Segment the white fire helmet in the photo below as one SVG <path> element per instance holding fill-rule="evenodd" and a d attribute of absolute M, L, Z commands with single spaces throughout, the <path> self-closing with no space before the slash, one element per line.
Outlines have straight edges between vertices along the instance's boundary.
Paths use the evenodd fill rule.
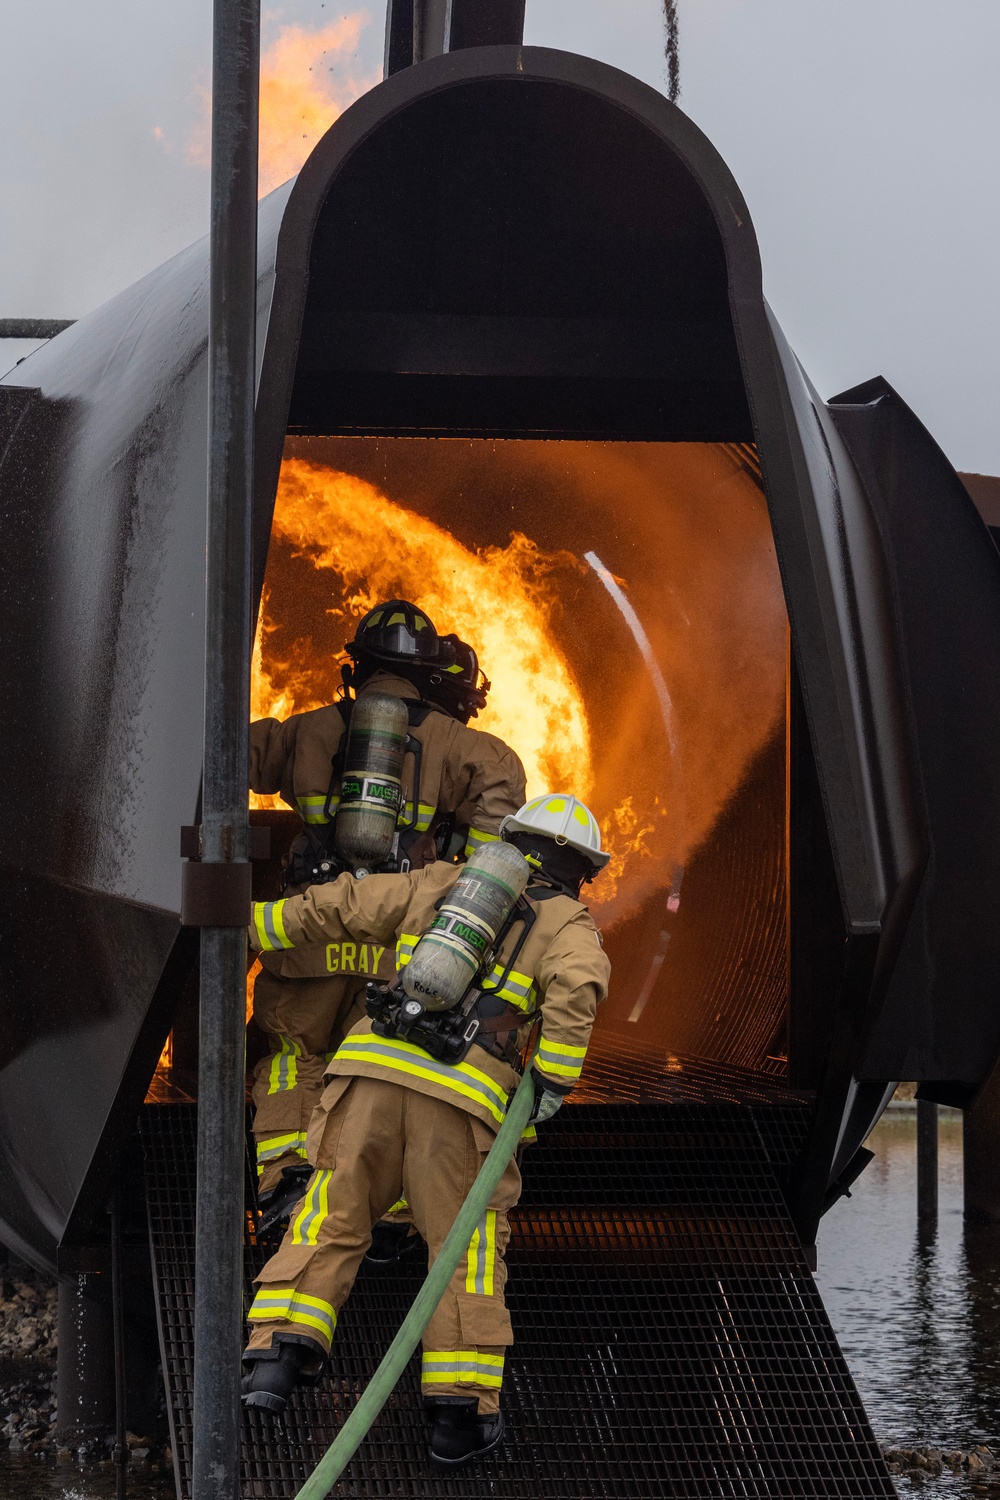
<path fill-rule="evenodd" d="M 611 856 L 601 849 L 600 829 L 596 819 L 587 806 L 571 794 L 547 793 L 524 804 L 516 814 L 506 816 L 500 824 L 500 837 L 516 833 L 537 833 L 550 838 L 558 845 L 571 847 L 586 857 L 597 870 L 603 869 Z"/>

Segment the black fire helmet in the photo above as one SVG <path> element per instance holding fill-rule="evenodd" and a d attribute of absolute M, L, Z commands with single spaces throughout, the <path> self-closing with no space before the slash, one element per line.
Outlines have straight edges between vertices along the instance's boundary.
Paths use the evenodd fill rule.
<path fill-rule="evenodd" d="M 424 611 L 407 600 L 391 600 L 374 607 L 359 623 L 354 640 L 346 648 L 354 664 L 341 672 L 346 686 L 357 690 L 378 670 L 388 670 L 412 682 L 424 698 L 464 724 L 484 707 L 490 684 L 480 669 L 475 649 L 455 635 L 440 636 Z"/>
<path fill-rule="evenodd" d="M 434 625 L 423 611 L 409 601 L 394 599 L 374 607 L 360 621 L 354 639 L 346 648 L 356 668 L 368 668 L 370 663 L 390 668 L 406 665 L 436 661 L 440 654 L 440 641 Z M 373 666 L 364 672 L 364 677 L 372 674 Z"/>

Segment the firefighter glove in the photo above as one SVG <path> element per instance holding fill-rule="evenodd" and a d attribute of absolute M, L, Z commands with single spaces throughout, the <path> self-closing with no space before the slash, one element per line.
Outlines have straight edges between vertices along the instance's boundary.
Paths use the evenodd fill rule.
<path fill-rule="evenodd" d="M 566 1094 L 560 1089 L 552 1087 L 536 1068 L 532 1067 L 531 1076 L 535 1091 L 535 1102 L 529 1123 L 540 1123 L 551 1119 L 561 1106 Z"/>

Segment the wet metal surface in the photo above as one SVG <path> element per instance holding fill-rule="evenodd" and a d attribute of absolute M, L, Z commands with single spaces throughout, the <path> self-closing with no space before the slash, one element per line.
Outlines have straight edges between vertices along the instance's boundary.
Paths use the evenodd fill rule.
<path fill-rule="evenodd" d="M 818 1245 L 820 1290 L 879 1441 L 894 1448 L 969 1450 L 981 1444 L 1000 1452 L 1000 1230 L 966 1227 L 962 1215 L 961 1116 L 942 1112 L 940 1131 L 940 1217 L 936 1234 L 918 1230 L 916 1210 L 916 1115 L 892 1110 L 868 1141 L 877 1157 L 855 1187 L 852 1199 L 838 1204 L 822 1223 Z M 967 1475 L 946 1473 L 925 1479 L 895 1478 L 900 1495 L 963 1497 L 1000 1493 Z"/>

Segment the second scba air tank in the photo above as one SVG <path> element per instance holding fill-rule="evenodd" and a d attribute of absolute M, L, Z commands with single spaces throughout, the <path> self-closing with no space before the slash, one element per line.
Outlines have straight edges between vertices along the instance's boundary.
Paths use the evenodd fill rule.
<path fill-rule="evenodd" d="M 426 933 L 421 937 L 402 975 L 402 991 L 428 1011 L 448 1010 L 458 1005 L 478 978 L 494 952 L 506 924 L 527 883 L 531 869 L 522 854 L 511 845 L 495 841 L 478 849 L 457 879 Z"/>

